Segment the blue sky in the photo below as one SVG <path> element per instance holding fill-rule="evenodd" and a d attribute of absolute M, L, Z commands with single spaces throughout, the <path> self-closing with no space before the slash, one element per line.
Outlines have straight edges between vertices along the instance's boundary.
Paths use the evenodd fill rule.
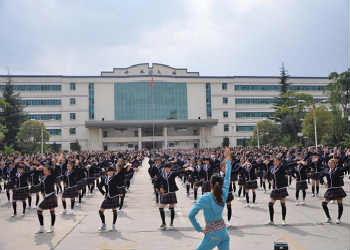
<path fill-rule="evenodd" d="M 9 66 L 11 74 L 54 74 L 77 75 L 99 75 L 101 71 L 107 71 L 115 67 L 126 67 L 133 64 L 148 62 L 164 63 L 174 67 L 187 68 L 191 71 L 198 71 L 202 75 L 278 75 L 282 60 L 291 76 L 326 76 L 333 71 L 341 72 L 349 68 L 349 35 L 350 11 L 349 0 L 161 0 L 132 0 L 128 1 L 104 0 L 0 0 L 0 74 L 5 74 Z"/>

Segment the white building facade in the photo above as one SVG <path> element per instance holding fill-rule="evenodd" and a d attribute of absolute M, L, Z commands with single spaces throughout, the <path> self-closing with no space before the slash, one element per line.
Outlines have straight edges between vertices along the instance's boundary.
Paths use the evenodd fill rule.
<path fill-rule="evenodd" d="M 127 68 L 115 68 L 110 72 L 101 72 L 101 76 L 26 75 L 11 75 L 11 82 L 19 93 L 29 118 L 43 121 L 50 134 L 50 143 L 60 144 L 62 150 L 70 150 L 71 143 L 79 142 L 83 150 L 113 150 L 141 148 L 200 148 L 221 146 L 224 138 L 228 138 L 231 146 L 242 145 L 249 139 L 257 122 L 270 116 L 273 111 L 274 98 L 279 95 L 279 76 L 200 76 L 198 72 L 189 72 L 185 69 L 178 69 L 162 64 L 151 64 L 145 63 L 131 66 Z M 288 81 L 291 89 L 313 95 L 318 100 L 328 99 L 324 92 L 329 80 L 325 77 L 290 77 Z M 0 80 L 1 92 L 9 79 L 8 75 L 1 75 Z"/>

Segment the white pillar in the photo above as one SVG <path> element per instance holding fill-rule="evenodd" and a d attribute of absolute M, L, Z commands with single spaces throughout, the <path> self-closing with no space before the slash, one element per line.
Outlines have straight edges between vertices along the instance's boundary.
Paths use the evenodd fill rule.
<path fill-rule="evenodd" d="M 142 129 L 140 128 L 138 128 L 138 150 L 141 150 L 142 148 Z"/>
<path fill-rule="evenodd" d="M 166 149 L 167 149 L 168 145 L 167 131 L 167 127 L 164 127 L 163 130 L 164 141 L 164 145 L 163 148 Z"/>

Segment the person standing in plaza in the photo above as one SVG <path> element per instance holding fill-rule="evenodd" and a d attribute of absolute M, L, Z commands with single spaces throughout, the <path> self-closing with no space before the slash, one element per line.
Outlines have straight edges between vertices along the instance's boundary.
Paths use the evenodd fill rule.
<path fill-rule="evenodd" d="M 210 250 L 217 246 L 219 250 L 228 250 L 230 240 L 225 223 L 222 217 L 223 210 L 229 194 L 229 189 L 231 173 L 231 153 L 229 148 L 226 148 L 224 154 L 224 159 L 221 164 L 225 166 L 225 177 L 224 179 L 218 175 L 214 174 L 211 178 L 211 192 L 202 195 L 196 204 L 192 208 L 188 217 L 197 232 L 201 232 L 205 235 L 197 249 L 198 250 Z M 205 229 L 202 228 L 196 219 L 196 216 L 200 210 L 203 210 L 206 223 Z"/>

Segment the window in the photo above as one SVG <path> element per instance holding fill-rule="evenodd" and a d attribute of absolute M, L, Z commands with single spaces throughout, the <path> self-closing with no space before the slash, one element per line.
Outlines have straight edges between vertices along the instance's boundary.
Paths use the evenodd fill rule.
<path fill-rule="evenodd" d="M 89 83 L 89 94 L 88 98 L 89 112 L 89 119 L 92 120 L 94 119 L 94 83 Z"/>
<path fill-rule="evenodd" d="M 241 125 L 243 126 L 236 126 L 236 132 L 250 132 L 254 130 L 255 126 L 247 126 Z"/>
<path fill-rule="evenodd" d="M 274 112 L 236 112 L 236 118 L 267 118 L 272 117 L 273 113 Z"/>
<path fill-rule="evenodd" d="M 24 106 L 50 106 L 61 105 L 61 100 L 59 99 L 27 99 L 25 100 L 21 100 L 21 104 Z"/>
<path fill-rule="evenodd" d="M 61 85 L 13 85 L 15 91 L 61 91 Z M 2 91 L 5 89 L 6 85 L 0 85 L 0 91 Z"/>
<path fill-rule="evenodd" d="M 258 105 L 260 104 L 264 105 L 269 104 L 273 104 L 277 101 L 276 100 L 275 98 L 236 98 L 235 100 L 235 104 L 254 104 Z"/>
<path fill-rule="evenodd" d="M 103 131 L 103 136 L 104 138 L 108 137 L 108 131 Z"/>
<path fill-rule="evenodd" d="M 185 82 L 154 82 L 152 91 L 150 91 L 150 86 L 149 81 L 142 81 L 136 82 L 115 83 L 114 90 L 114 116 L 115 120 L 166 120 L 170 119 L 187 120 L 188 118 L 187 101 L 187 87 Z"/>
<path fill-rule="evenodd" d="M 228 98 L 227 97 L 223 97 L 223 104 L 228 104 Z"/>
<path fill-rule="evenodd" d="M 70 113 L 70 120 L 76 120 L 76 113 Z"/>
<path fill-rule="evenodd" d="M 280 87 L 281 88 L 279 84 L 274 84 L 276 85 L 235 85 L 235 91 L 280 91 Z M 303 91 L 322 91 L 327 87 L 324 85 L 292 85 L 288 87 L 288 90 Z"/>
<path fill-rule="evenodd" d="M 226 118 L 228 118 L 228 111 L 224 111 L 223 113 L 223 117 Z"/>
<path fill-rule="evenodd" d="M 237 146 L 248 146 L 249 144 L 250 139 L 248 138 L 238 138 L 237 141 Z"/>
<path fill-rule="evenodd" d="M 47 129 L 47 130 L 51 137 L 52 136 L 60 136 L 62 134 L 62 130 L 60 129 Z"/>
<path fill-rule="evenodd" d="M 70 98 L 70 103 L 71 105 L 75 105 L 76 103 L 76 99 L 74 98 Z"/>
<path fill-rule="evenodd" d="M 229 124 L 224 124 L 224 132 L 228 132 L 229 130 Z"/>
<path fill-rule="evenodd" d="M 70 128 L 69 130 L 69 134 L 72 135 L 76 135 L 76 128 Z"/>
<path fill-rule="evenodd" d="M 227 90 L 227 83 L 222 83 L 222 90 Z"/>
<path fill-rule="evenodd" d="M 206 104 L 207 118 L 211 118 L 212 116 L 211 98 L 211 85 L 210 83 L 206 83 Z"/>
<path fill-rule="evenodd" d="M 75 89 L 76 91 L 76 84 L 72 82 L 70 84 L 70 90 L 74 91 Z"/>
<path fill-rule="evenodd" d="M 29 119 L 34 120 L 61 120 L 61 114 L 29 114 L 28 117 Z"/>

